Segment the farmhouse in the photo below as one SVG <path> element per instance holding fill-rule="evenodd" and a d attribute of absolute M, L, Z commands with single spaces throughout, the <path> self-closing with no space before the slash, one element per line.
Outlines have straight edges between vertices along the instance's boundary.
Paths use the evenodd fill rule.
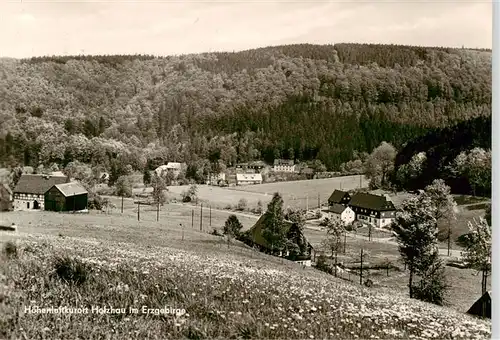
<path fill-rule="evenodd" d="M 183 165 L 182 163 L 174 162 L 169 162 L 165 165 L 162 165 L 158 167 L 154 170 L 159 177 L 164 171 L 169 171 L 173 173 L 176 178 L 181 172 L 183 167 Z"/>
<path fill-rule="evenodd" d="M 274 161 L 274 165 L 273 170 L 276 172 L 288 172 L 292 173 L 296 171 L 296 165 L 295 165 L 293 160 L 275 159 Z"/>
<path fill-rule="evenodd" d="M 341 222 L 345 226 L 349 225 L 353 223 L 356 217 L 355 213 L 350 207 L 342 205 L 343 204 L 334 203 L 328 207 L 325 211 L 330 219 L 331 220 L 337 222 Z"/>
<path fill-rule="evenodd" d="M 261 184 L 263 180 L 262 179 L 262 175 L 260 174 L 236 174 L 236 184 L 239 185 L 259 184 Z"/>
<path fill-rule="evenodd" d="M 64 176 L 36 175 L 31 175 L 23 174 L 19 180 L 13 192 L 14 200 L 14 210 L 33 210 L 44 209 L 44 195 L 47 190 L 57 184 L 62 184 L 68 182 L 68 178 Z"/>
<path fill-rule="evenodd" d="M 13 193 L 9 186 L 6 184 L 0 184 L 0 211 L 8 211 L 12 210 Z"/>
<path fill-rule="evenodd" d="M 348 204 L 348 205 L 356 214 L 356 219 L 362 222 L 371 223 L 377 227 L 384 227 L 392 224 L 395 218 L 395 212 L 396 210 L 392 202 L 385 197 L 366 193 L 355 193 L 352 197 Z"/>
<path fill-rule="evenodd" d="M 248 242 L 253 247 L 257 247 L 260 251 L 275 255 L 281 256 L 294 261 L 302 261 L 302 264 L 306 265 L 310 264 L 312 250 L 314 250 L 312 246 L 307 240 L 296 223 L 289 221 L 285 221 L 285 225 L 286 239 L 298 245 L 299 249 L 294 252 L 286 251 L 286 253 L 279 252 L 275 252 L 263 236 L 263 231 L 265 228 L 268 217 L 268 213 L 262 215 L 256 223 L 248 232 L 250 239 Z"/>
<path fill-rule="evenodd" d="M 265 162 L 260 161 L 253 161 L 255 162 L 243 163 L 239 163 L 235 165 L 236 170 L 241 172 L 260 173 L 266 166 Z"/>
<path fill-rule="evenodd" d="M 71 183 L 58 184 L 54 185 L 44 193 L 45 206 L 45 210 L 52 211 L 81 211 L 87 209 L 88 199 L 88 191 L 76 182 L 69 182 Z"/>
<path fill-rule="evenodd" d="M 330 197 L 328 199 L 328 203 L 330 207 L 334 204 L 340 204 L 346 206 L 349 202 L 351 198 L 350 194 L 347 192 L 339 190 L 334 190 L 334 191 Z"/>

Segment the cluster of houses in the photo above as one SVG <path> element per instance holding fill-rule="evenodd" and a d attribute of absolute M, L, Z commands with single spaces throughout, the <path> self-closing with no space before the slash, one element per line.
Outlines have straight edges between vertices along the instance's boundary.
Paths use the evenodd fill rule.
<path fill-rule="evenodd" d="M 335 190 L 328 200 L 328 208 L 323 210 L 331 220 L 340 222 L 345 225 L 349 225 L 356 221 L 366 224 L 370 224 L 378 228 L 386 227 L 393 223 L 396 213 L 396 209 L 393 203 L 385 196 L 376 195 L 368 193 L 358 192 L 352 195 L 345 191 Z"/>
<path fill-rule="evenodd" d="M 12 191 L 7 185 L 0 186 L 0 207 L 2 211 L 11 210 L 20 210 L 27 211 L 31 210 L 64 211 L 85 211 L 88 207 L 88 191 L 77 182 L 71 182 L 69 178 L 63 175 L 27 174 L 23 174 Z"/>

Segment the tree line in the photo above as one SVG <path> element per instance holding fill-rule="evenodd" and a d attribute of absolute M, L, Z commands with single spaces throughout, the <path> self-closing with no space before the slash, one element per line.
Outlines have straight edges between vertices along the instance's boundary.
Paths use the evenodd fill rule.
<path fill-rule="evenodd" d="M 44 57 L 25 60 L 1 60 L 0 65 L 1 106 L 0 161 L 4 166 L 18 163 L 34 166 L 56 163 L 65 165 L 73 161 L 103 165 L 108 169 L 114 161 L 124 162 L 136 170 L 142 170 L 155 159 L 193 163 L 209 159 L 211 154 L 220 153 L 220 162 L 226 165 L 252 160 L 265 160 L 269 162 L 278 157 L 307 161 L 318 159 L 330 170 L 338 170 L 343 164 L 355 160 L 354 153 L 370 152 L 384 140 L 399 148 L 408 141 L 425 133 L 429 128 L 449 126 L 470 118 L 491 115 L 491 53 L 483 51 L 387 45 L 342 44 L 324 46 L 303 44 L 272 47 L 232 53 L 208 53 L 160 58 L 151 56 L 100 56 Z"/>

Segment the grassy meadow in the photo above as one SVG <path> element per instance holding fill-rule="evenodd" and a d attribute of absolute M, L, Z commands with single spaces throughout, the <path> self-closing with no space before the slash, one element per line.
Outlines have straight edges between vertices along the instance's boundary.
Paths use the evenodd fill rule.
<path fill-rule="evenodd" d="M 427 338 L 482 339 L 490 336 L 490 322 L 471 317 L 454 310 L 408 299 L 405 294 L 390 288 L 367 288 L 285 261 L 275 259 L 235 246 L 198 246 L 202 240 L 176 239 L 177 247 L 145 245 L 138 243 L 123 242 L 118 238 L 60 236 L 42 234 L 45 228 L 41 226 L 40 233 L 27 233 L 21 226 L 17 233 L 2 232 L 1 239 L 16 245 L 16 249 L 2 255 L 2 312 L 0 318 L 2 338 L 70 338 L 74 339 L 109 338 L 153 339 L 176 338 L 196 339 L 209 338 L 309 339 L 320 338 L 366 339 Z M 25 311 L 25 306 L 82 308 L 80 314 L 55 314 L 29 313 Z M 148 233 L 138 229 L 137 237 Z M 106 314 L 102 307 L 110 308 Z"/>

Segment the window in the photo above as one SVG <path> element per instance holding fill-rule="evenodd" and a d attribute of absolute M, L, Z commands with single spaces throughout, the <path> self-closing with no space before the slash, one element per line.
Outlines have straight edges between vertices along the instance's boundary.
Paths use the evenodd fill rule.
<path fill-rule="evenodd" d="M 29 210 L 30 206 L 30 203 L 28 201 L 27 203 L 27 207 Z"/>

